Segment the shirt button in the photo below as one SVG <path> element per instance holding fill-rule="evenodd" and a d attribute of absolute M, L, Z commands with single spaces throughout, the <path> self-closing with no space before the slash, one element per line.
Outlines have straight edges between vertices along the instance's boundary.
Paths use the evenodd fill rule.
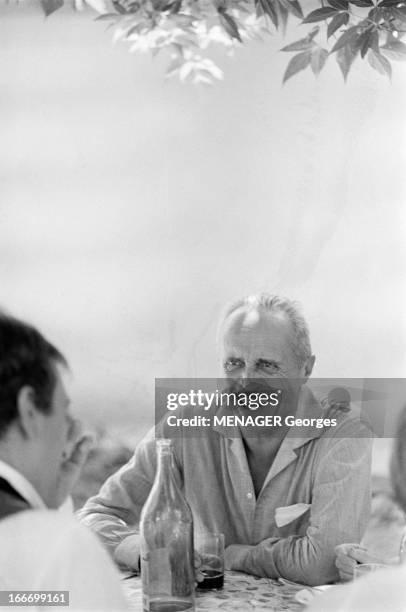
<path fill-rule="evenodd" d="M 247 497 L 248 499 L 252 499 L 253 497 L 253 495 L 250 491 L 248 494 L 247 492 Z"/>

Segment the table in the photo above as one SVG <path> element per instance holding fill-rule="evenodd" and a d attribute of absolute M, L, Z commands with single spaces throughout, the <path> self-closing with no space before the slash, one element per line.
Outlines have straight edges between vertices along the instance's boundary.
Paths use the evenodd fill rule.
<path fill-rule="evenodd" d="M 239 572 L 226 571 L 224 589 L 207 591 L 196 591 L 196 612 L 205 612 L 209 610 L 213 612 L 254 612 L 262 610 L 264 612 L 298 612 L 303 610 L 303 606 L 294 600 L 294 596 L 297 591 L 295 587 L 280 584 L 277 580 L 257 577 Z M 123 586 L 131 612 L 142 612 L 142 599 L 141 580 L 138 576 L 123 580 Z"/>

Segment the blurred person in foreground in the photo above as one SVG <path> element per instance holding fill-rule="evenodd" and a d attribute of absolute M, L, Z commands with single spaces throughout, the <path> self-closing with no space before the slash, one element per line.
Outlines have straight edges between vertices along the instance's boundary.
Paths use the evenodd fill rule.
<path fill-rule="evenodd" d="M 397 434 L 392 454 L 391 465 L 391 479 L 397 505 L 392 511 L 399 513 L 396 518 L 404 524 L 406 508 L 406 406 L 399 420 Z M 336 547 L 336 565 L 338 569 L 341 580 L 346 581 L 352 580 L 355 567 L 360 564 L 373 563 L 384 564 L 389 566 L 399 564 L 400 558 L 398 553 L 397 555 L 373 552 L 365 546 L 350 543 L 346 543 Z M 396 540 L 393 539 L 394 534 L 387 533 L 386 536 L 391 538 L 392 542 L 395 546 Z M 403 554 L 406 558 L 406 550 L 402 550 Z M 399 507 L 403 509 L 403 512 L 397 510 Z M 373 541 L 369 544 L 373 545 Z"/>
<path fill-rule="evenodd" d="M 116 569 L 95 536 L 74 518 L 67 507 L 59 509 L 68 496 L 77 479 L 90 447 L 91 439 L 83 431 L 79 422 L 71 416 L 68 397 L 61 376 L 60 367 L 67 367 L 64 356 L 34 328 L 0 311 L 0 586 L 0 590 L 69 591 L 71 610 L 102 610 L 126 609 Z"/>
<path fill-rule="evenodd" d="M 357 419 L 341 412 L 335 431 L 307 427 L 300 437 L 288 427 L 254 436 L 241 427 L 238 434 L 228 435 L 226 428 L 212 427 L 204 434 L 174 438 L 177 476 L 193 513 L 195 531 L 224 532 L 226 542 L 225 561 L 227 569 L 273 578 L 282 577 L 298 582 L 313 585 L 337 580 L 338 576 L 334 561 L 334 546 L 347 541 L 360 541 L 368 520 L 370 504 L 370 464 L 371 444 Z M 315 358 L 312 354 L 306 322 L 294 302 L 277 296 L 262 294 L 242 299 L 228 308 L 220 328 L 221 360 L 224 376 L 234 388 L 249 389 L 252 381 L 263 384 L 263 390 L 283 381 L 291 401 L 285 409 L 301 418 L 323 416 L 323 410 L 305 383 L 311 374 Z M 156 468 L 155 438 L 173 436 L 165 419 L 138 444 L 132 459 L 103 485 L 98 495 L 90 498 L 78 516 L 102 538 L 119 564 L 136 569 L 139 565 L 140 544 L 138 526 L 141 511 L 153 484 Z M 200 412 L 189 405 L 179 415 L 189 417 Z"/>
<path fill-rule="evenodd" d="M 358 564 L 373 563 L 386 564 L 388 568 L 382 569 L 364 577 L 358 579 L 352 583 L 331 588 L 325 594 L 315 597 L 307 612 L 404 612 L 406 608 L 406 569 L 405 558 L 401 559 L 400 555 L 395 559 L 381 559 L 370 553 L 367 549 L 350 544 L 345 544 L 338 548 L 336 564 L 340 571 L 340 576 L 347 581 L 353 578 L 354 569 Z M 391 479 L 396 501 L 406 513 L 406 405 L 401 415 L 391 461 Z M 404 546 L 404 539 L 398 544 Z"/>

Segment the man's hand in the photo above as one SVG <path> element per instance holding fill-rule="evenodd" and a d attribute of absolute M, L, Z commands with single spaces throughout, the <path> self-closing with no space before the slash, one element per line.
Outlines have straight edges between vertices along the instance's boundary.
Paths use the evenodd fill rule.
<path fill-rule="evenodd" d="M 124 538 L 116 548 L 114 552 L 114 559 L 119 566 L 123 568 L 138 572 L 140 571 L 140 538 L 139 534 L 133 534 Z"/>
<path fill-rule="evenodd" d="M 114 552 L 114 559 L 120 567 L 138 572 L 141 570 L 140 561 L 140 534 L 132 534 L 123 539 L 121 543 L 116 548 Z M 201 557 L 195 550 L 194 555 L 194 561 L 195 579 L 196 583 L 200 582 L 204 580 L 204 576 L 200 570 L 202 563 Z"/>
<path fill-rule="evenodd" d="M 59 507 L 71 492 L 79 477 L 82 468 L 86 460 L 93 443 L 93 438 L 89 433 L 85 433 L 80 420 L 72 419 L 71 422 L 66 445 L 64 452 L 55 493 L 55 507 Z"/>
<path fill-rule="evenodd" d="M 354 569 L 358 564 L 369 563 L 377 563 L 381 564 L 386 562 L 370 553 L 366 548 L 356 544 L 348 543 L 350 544 L 342 544 L 335 547 L 336 559 L 335 563 L 340 575 L 341 580 L 346 581 L 352 580 L 354 576 Z"/>
<path fill-rule="evenodd" d="M 201 555 L 196 551 L 194 551 L 194 563 L 195 577 L 195 581 L 196 587 L 198 583 L 203 581 L 205 577 L 201 570 L 203 564 Z"/>
<path fill-rule="evenodd" d="M 233 551 L 232 546 L 229 546 L 225 548 L 224 559 L 224 568 L 227 570 L 231 570 L 233 565 Z"/>

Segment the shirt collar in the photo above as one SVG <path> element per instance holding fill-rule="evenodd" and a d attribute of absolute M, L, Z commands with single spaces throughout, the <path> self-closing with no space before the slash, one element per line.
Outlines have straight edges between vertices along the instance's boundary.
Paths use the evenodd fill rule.
<path fill-rule="evenodd" d="M 299 394 L 297 409 L 294 417 L 299 419 L 310 418 L 320 418 L 324 416 L 321 405 L 307 385 L 303 385 Z M 295 427 L 291 427 L 288 431 L 282 443 L 283 446 L 286 446 L 293 450 L 302 446 L 311 440 L 320 437 L 324 431 L 323 428 L 318 428 L 311 426 L 304 426 L 299 428 Z M 224 437 L 233 439 L 241 437 L 240 428 L 236 425 L 228 426 L 220 425 L 216 425 L 212 428 Z M 218 414 L 230 414 L 229 410 L 221 407 Z"/>
<path fill-rule="evenodd" d="M 15 490 L 18 493 L 28 502 L 33 509 L 46 509 L 47 507 L 40 495 L 29 481 L 17 470 L 5 462 L 0 459 L 0 476 L 8 482 Z"/>
<path fill-rule="evenodd" d="M 296 427 L 292 426 L 289 430 L 287 434 L 284 438 L 277 452 L 273 462 L 263 484 L 262 489 L 283 470 L 289 465 L 297 460 L 299 449 L 307 444 L 312 440 L 319 438 L 325 430 L 310 426 Z M 304 385 L 301 390 L 298 400 L 298 404 L 295 418 L 320 418 L 324 415 L 320 404 L 308 387 Z M 237 433 L 237 426 L 234 430 L 234 438 L 232 441 L 234 448 L 241 444 L 241 438 L 239 438 Z"/>

